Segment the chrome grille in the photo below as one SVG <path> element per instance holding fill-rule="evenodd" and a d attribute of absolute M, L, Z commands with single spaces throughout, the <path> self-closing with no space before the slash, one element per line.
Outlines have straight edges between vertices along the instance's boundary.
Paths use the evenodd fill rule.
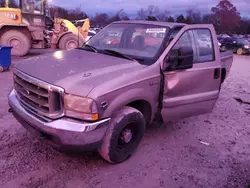
<path fill-rule="evenodd" d="M 61 117 L 63 114 L 62 97 L 63 91 L 62 89 L 55 86 L 50 85 L 41 81 L 37 80 L 34 78 L 28 76 L 23 73 L 18 72 L 14 72 L 14 86 L 17 96 L 18 99 L 24 108 L 29 112 L 44 119 L 49 118 L 53 119 Z"/>

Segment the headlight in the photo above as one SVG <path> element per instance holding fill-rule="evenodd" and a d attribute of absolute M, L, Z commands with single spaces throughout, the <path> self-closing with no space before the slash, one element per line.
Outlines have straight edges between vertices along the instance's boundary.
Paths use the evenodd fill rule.
<path fill-rule="evenodd" d="M 218 43 L 219 47 L 221 47 L 221 43 L 219 41 Z"/>
<path fill-rule="evenodd" d="M 94 121 L 98 119 L 99 118 L 97 106 L 96 102 L 93 99 L 69 94 L 65 94 L 64 99 L 65 114 L 70 117 L 86 120 Z"/>
<path fill-rule="evenodd" d="M 244 45 L 244 48 L 249 49 L 250 49 L 250 46 L 248 45 Z"/>

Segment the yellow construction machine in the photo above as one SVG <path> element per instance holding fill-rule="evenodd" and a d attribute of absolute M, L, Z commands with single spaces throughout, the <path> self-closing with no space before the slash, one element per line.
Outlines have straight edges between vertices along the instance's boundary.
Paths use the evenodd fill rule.
<path fill-rule="evenodd" d="M 48 4 L 47 0 L 12 0 L 10 3 L 9 0 L 5 0 L 4 5 L 1 4 L 0 11 L 0 45 L 12 46 L 12 55 L 18 56 L 22 56 L 26 55 L 29 51 L 31 49 L 57 48 L 62 49 L 70 49 L 75 48 L 81 46 L 87 37 L 90 24 L 88 18 L 84 20 L 84 23 L 82 27 L 76 27 L 74 24 L 67 20 L 62 18 L 56 17 L 54 19 L 50 18 Z M 52 27 L 49 28 L 47 23 L 51 23 Z"/>

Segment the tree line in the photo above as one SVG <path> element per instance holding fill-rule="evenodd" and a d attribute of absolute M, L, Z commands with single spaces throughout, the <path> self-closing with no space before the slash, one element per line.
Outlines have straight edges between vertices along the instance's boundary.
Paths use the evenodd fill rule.
<path fill-rule="evenodd" d="M 138 10 L 137 15 L 137 19 L 145 20 L 158 21 L 162 21 L 182 23 L 191 24 L 213 24 L 215 28 L 218 33 L 225 33 L 232 34 L 236 33 L 241 34 L 250 34 L 250 18 L 246 17 L 242 17 L 236 7 L 228 0 L 222 0 L 214 7 L 212 7 L 210 13 L 202 14 L 198 9 L 194 10 L 195 9 L 190 9 L 186 10 L 185 14 L 181 14 L 175 17 L 171 16 L 171 13 L 167 11 L 160 11 L 157 6 L 151 5 L 146 9 L 142 9 Z"/>
<path fill-rule="evenodd" d="M 132 19 L 141 20 L 158 21 L 173 22 L 191 24 L 213 24 L 217 32 L 218 33 L 222 33 L 235 34 L 233 33 L 242 34 L 250 34 L 250 18 L 248 17 L 241 16 L 236 6 L 235 6 L 228 0 L 221 0 L 216 6 L 212 7 L 210 13 L 202 14 L 200 10 L 196 9 L 189 9 L 185 11 L 185 13 L 175 16 L 172 15 L 170 11 L 166 10 L 160 10 L 158 6 L 150 5 L 145 9 L 142 8 L 137 11 L 136 18 Z M 53 18 L 57 12 L 57 16 L 70 20 L 80 20 L 89 17 L 91 22 L 91 26 L 96 27 L 103 27 L 110 23 L 114 21 L 128 20 L 131 19 L 126 12 L 122 9 L 113 14 L 101 13 L 97 13 L 93 16 L 90 17 L 84 12 L 81 6 L 73 9 L 66 9 L 58 6 L 54 6 L 50 8 L 50 14 Z M 10 7 L 16 8 L 17 6 L 15 3 L 16 0 L 9 0 Z M 0 0 L 0 6 L 4 6 L 4 1 Z"/>
<path fill-rule="evenodd" d="M 140 20 L 158 21 L 173 22 L 191 24 L 213 24 L 217 32 L 218 33 L 222 33 L 235 34 L 233 33 L 242 34 L 250 34 L 250 18 L 241 16 L 236 6 L 235 6 L 228 0 L 221 0 L 216 6 L 212 7 L 210 13 L 202 14 L 200 10 L 196 9 L 189 9 L 185 11 L 185 13 L 175 16 L 174 16 L 167 10 L 161 11 L 158 6 L 150 5 L 145 9 L 142 8 L 137 11 L 136 18 L 132 19 Z M 127 20 L 131 19 L 125 12 L 122 8 L 114 14 L 98 13 L 94 16 L 90 17 L 91 25 L 95 27 L 103 27 L 110 23 L 114 21 Z M 68 14 L 70 11 L 66 10 L 64 14 L 66 19 L 72 20 L 73 16 Z M 85 16 L 84 18 L 89 17 L 78 8 L 78 12 Z"/>

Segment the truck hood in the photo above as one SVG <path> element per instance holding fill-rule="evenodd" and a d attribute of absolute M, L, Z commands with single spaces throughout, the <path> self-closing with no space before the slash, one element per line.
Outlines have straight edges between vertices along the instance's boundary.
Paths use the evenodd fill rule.
<path fill-rule="evenodd" d="M 59 51 L 52 53 L 31 58 L 18 63 L 15 68 L 31 76 L 51 84 L 64 88 L 66 93 L 69 93 L 83 96 L 87 96 L 90 91 L 95 87 L 101 84 L 134 71 L 138 71 L 138 69 L 145 67 L 137 62 L 103 54 L 86 51 L 78 49 L 68 51 Z"/>

